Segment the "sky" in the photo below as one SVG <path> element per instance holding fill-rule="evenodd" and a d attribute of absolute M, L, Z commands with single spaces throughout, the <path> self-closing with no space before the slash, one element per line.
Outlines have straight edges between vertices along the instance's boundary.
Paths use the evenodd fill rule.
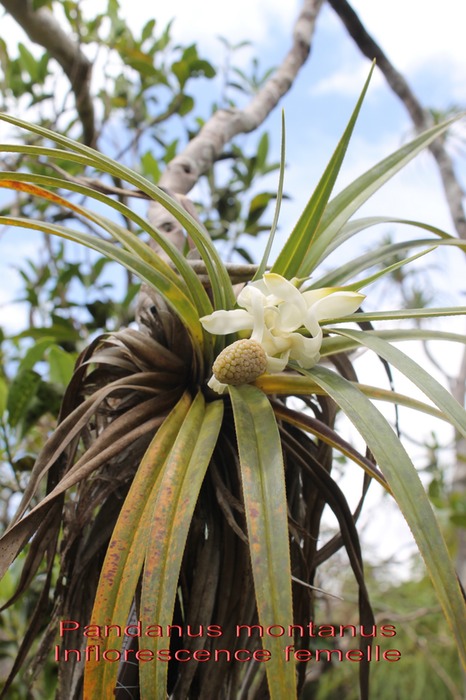
<path fill-rule="evenodd" d="M 369 71 L 369 62 L 362 57 L 331 8 L 326 6 L 319 17 L 310 59 L 300 73 L 293 87 L 280 105 L 285 109 L 287 141 L 285 190 L 291 198 L 283 204 L 277 247 L 281 246 L 316 184 L 345 126 Z M 466 23 L 466 4 L 460 0 L 444 0 L 440 6 L 420 0 L 354 0 L 353 7 L 395 66 L 404 74 L 414 91 L 426 106 L 443 111 L 455 105 L 466 106 L 466 43 L 463 36 Z M 173 18 L 172 34 L 175 41 L 197 43 L 200 53 L 217 62 L 222 59 L 222 49 L 217 37 L 224 36 L 232 43 L 248 40 L 253 46 L 237 53 L 237 60 L 246 67 L 253 55 L 259 56 L 262 68 L 278 64 L 289 49 L 292 29 L 300 4 L 298 0 L 239 0 L 226 6 L 216 0 L 175 0 L 157 4 L 120 0 L 123 11 L 133 29 L 138 29 L 156 12 L 160 29 Z M 375 72 L 336 190 L 343 186 L 413 136 L 412 126 L 404 108 L 388 89 L 382 76 Z M 429 222 L 453 234 L 452 226 L 435 167 L 429 153 L 424 153 L 373 198 L 360 214 L 394 215 Z M 14 296 L 17 282 L 12 267 L 18 259 L 17 246 L 10 236 L 1 236 L 0 322 L 10 328 L 21 322 L 20 310 L 8 304 Z M 440 298 L 450 303 L 464 293 L 462 258 L 457 254 L 440 253 L 436 264 L 449 275 L 438 278 L 449 281 L 439 291 Z M 394 545 L 393 532 L 403 532 L 395 512 L 390 512 L 390 528 L 382 517 L 367 529 L 369 541 L 388 552 Z M 277 109 L 264 124 L 270 133 L 273 153 L 279 157 L 281 113 Z M 466 135 L 465 127 L 458 127 L 454 156 L 461 183 L 466 184 L 466 164 L 460 138 Z M 0 26 L 0 35 L 12 42 L 24 39 L 8 19 L 2 18 Z M 359 245 L 374 245 L 383 231 L 373 228 Z M 82 7 L 105 9 L 103 0 L 82 0 Z M 463 333 L 464 321 L 452 320 L 448 328 Z M 33 254 L 35 243 L 29 239 L 21 254 Z M 245 146 L 256 144 L 257 135 L 245 137 Z M 276 187 L 276 175 L 270 179 L 270 187 Z"/>

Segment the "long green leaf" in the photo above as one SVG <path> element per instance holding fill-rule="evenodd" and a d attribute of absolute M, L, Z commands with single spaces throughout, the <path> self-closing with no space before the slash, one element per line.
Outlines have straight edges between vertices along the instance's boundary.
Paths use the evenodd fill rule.
<path fill-rule="evenodd" d="M 135 273 L 140 279 L 159 291 L 180 318 L 192 337 L 195 352 L 199 354 L 204 345 L 204 332 L 199 321 L 199 315 L 191 300 L 186 297 L 179 284 L 175 284 L 172 278 L 168 278 L 160 271 L 137 256 L 95 236 L 58 225 L 21 218 L 0 217 L 0 224 L 43 231 L 78 243 L 93 249 L 111 259 L 121 264 L 127 269 Z M 203 357 L 198 355 L 201 362 Z"/>
<path fill-rule="evenodd" d="M 144 620 L 155 621 L 164 627 L 172 623 L 173 613 L 182 558 L 193 513 L 209 462 L 216 444 L 223 416 L 223 401 L 216 401 L 206 405 L 200 392 L 196 397 L 183 424 L 157 483 L 157 496 L 154 506 L 151 526 L 148 535 L 148 545 L 145 559 L 141 601 L 141 615 Z M 149 637 L 145 642 L 145 647 L 154 654 L 154 663 L 143 663 L 140 668 L 141 694 L 142 698 L 166 698 L 167 664 L 158 662 L 157 655 L 159 649 L 167 647 L 167 640 L 162 637 Z"/>
<path fill-rule="evenodd" d="M 142 459 L 119 515 L 102 568 L 91 617 L 93 625 L 120 624 L 123 628 L 127 623 L 128 616 L 143 564 L 147 541 L 159 474 L 168 456 L 189 409 L 191 402 L 189 396 L 185 394 L 160 427 Z M 119 665 L 103 661 L 97 662 L 92 655 L 90 661 L 86 664 L 84 682 L 84 698 L 112 698 L 114 691 Z M 111 637 L 105 635 L 103 639 L 89 640 L 89 646 L 98 643 L 103 651 L 114 643 Z"/>
<path fill-rule="evenodd" d="M 401 259 L 390 265 L 384 268 L 351 284 L 345 286 L 345 289 L 349 291 L 358 291 L 380 279 L 382 277 L 392 273 L 425 255 L 435 250 L 435 245 L 425 250 L 406 258 Z"/>
<path fill-rule="evenodd" d="M 296 274 L 300 277 L 309 277 L 318 264 L 325 258 L 329 250 L 334 249 L 346 234 L 340 234 L 344 226 L 352 215 L 386 182 L 398 172 L 422 150 L 448 129 L 459 117 L 455 117 L 426 131 L 367 171 L 348 186 L 333 199 L 329 203 L 325 210 L 317 232 L 313 236 L 313 245 L 308 247 L 307 253 L 300 261 L 300 265 Z"/>
<path fill-rule="evenodd" d="M 272 267 L 272 272 L 280 274 L 288 279 L 297 276 L 303 261 L 315 245 L 320 223 L 333 189 L 351 138 L 353 130 L 361 108 L 374 68 L 373 64 L 363 90 L 341 139 L 337 146 L 316 188 L 292 232 L 278 256 L 276 261 Z M 300 274 L 302 277 L 309 276 Z"/>
<path fill-rule="evenodd" d="M 412 532 L 424 561 L 446 618 L 455 637 L 463 665 L 466 670 L 466 607 L 450 556 L 428 498 L 416 470 L 403 446 L 383 416 L 361 392 L 354 385 L 328 369 L 319 366 L 305 372 L 331 396 L 351 421 L 362 436 L 376 459 L 393 493 L 394 497 Z"/>
<path fill-rule="evenodd" d="M 250 385 L 229 388 L 233 409 L 240 461 L 250 552 L 259 622 L 265 628 L 275 624 L 288 625 L 293 620 L 286 492 L 281 444 L 276 420 L 268 399 L 260 390 Z M 266 667 L 269 692 L 271 700 L 296 699 L 295 668 L 285 660 L 281 638 L 270 638 L 267 643 L 272 656 Z"/>
<path fill-rule="evenodd" d="M 136 187 L 163 206 L 185 227 L 198 249 L 206 265 L 213 291 L 216 308 L 230 309 L 234 304 L 235 300 L 232 284 L 225 267 L 208 235 L 194 218 L 164 191 L 130 169 L 89 147 L 47 129 L 0 112 L 0 119 L 21 128 L 39 135 L 84 156 L 88 164 L 109 174 L 120 178 Z"/>
<path fill-rule="evenodd" d="M 466 247 L 466 241 L 462 241 L 454 238 L 443 238 L 439 239 L 431 238 L 423 238 L 421 239 L 415 239 L 405 240 L 395 243 L 379 246 L 368 252 L 353 258 L 348 262 L 315 279 L 309 288 L 317 288 L 337 286 L 341 286 L 349 279 L 353 278 L 363 271 L 372 267 L 382 264 L 396 256 L 412 248 L 422 246 L 436 247 L 453 245 L 457 247 Z M 430 226 L 417 222 L 409 222 L 411 225 L 430 230 Z"/>
<path fill-rule="evenodd" d="M 400 371 L 424 393 L 448 418 L 452 424 L 462 435 L 466 436 L 466 411 L 452 396 L 447 390 L 415 361 L 380 337 L 379 336 L 362 331 L 344 329 L 338 330 L 333 331 L 349 338 L 370 349 Z"/>
<path fill-rule="evenodd" d="M 200 316 L 212 312 L 212 307 L 205 290 L 196 274 L 178 249 L 144 219 L 131 209 L 117 200 L 111 198 L 92 188 L 63 179 L 28 173 L 12 173 L 6 171 L 0 173 L 0 186 L 12 189 L 24 190 L 24 183 L 32 183 L 33 187 L 39 185 L 70 190 L 99 201 L 126 217 L 148 233 L 172 261 L 176 269 L 180 273 L 197 305 Z M 165 275 L 171 275 L 176 282 L 177 277 L 175 273 L 157 253 L 135 235 L 112 221 L 86 208 L 52 194 L 37 187 L 37 191 L 32 193 L 54 201 L 64 208 L 69 208 L 87 219 L 96 223 L 122 243 L 129 250 L 140 255 L 140 257 L 156 267 L 163 267 Z"/>
<path fill-rule="evenodd" d="M 359 323 L 379 321 L 406 320 L 428 318 L 436 318 L 452 316 L 462 316 L 466 314 L 466 306 L 458 306 L 456 307 L 430 307 L 414 309 L 400 309 L 383 311 L 365 312 L 361 312 L 349 315 L 343 318 L 327 319 L 323 322 L 327 325 L 332 325 L 352 321 Z M 431 334 L 436 335 L 436 334 L 445 335 L 445 339 L 453 338 L 458 339 L 457 334 L 447 333 L 440 331 L 433 331 L 427 328 L 425 329 L 390 329 L 385 332 L 393 335 L 400 331 L 416 331 L 418 339 L 426 340 L 430 339 Z"/>
<path fill-rule="evenodd" d="M 275 235 L 277 229 L 283 194 L 284 178 L 286 164 L 285 160 L 286 146 L 285 117 L 282 111 L 281 151 L 280 152 L 280 164 L 279 179 L 276 202 L 275 211 L 270 233 L 268 237 L 265 249 L 262 257 L 252 281 L 259 279 L 263 276 L 266 270 Z"/>
<path fill-rule="evenodd" d="M 307 377 L 287 373 L 269 374 L 264 374 L 253 383 L 267 395 L 296 396 L 307 396 L 312 394 L 321 395 L 325 393 L 314 381 Z M 356 382 L 358 389 L 369 398 L 395 404 L 431 415 L 450 424 L 448 417 L 443 413 L 430 405 L 398 392 Z M 278 408 L 274 412 L 278 414 Z"/>
<path fill-rule="evenodd" d="M 449 332 L 415 328 L 403 329 L 394 329 L 366 331 L 370 334 L 389 341 L 404 341 L 417 340 L 426 341 L 437 340 L 455 342 L 466 344 L 466 335 L 462 334 Z M 320 353 L 322 357 L 348 351 L 358 347 L 359 343 L 357 340 L 342 336 L 338 337 L 324 337 L 322 344 Z M 366 314 L 358 314 L 353 320 L 360 322 L 366 320 Z M 378 320 L 383 320 L 383 318 L 379 318 L 378 313 L 376 320 L 369 312 L 367 321 Z M 336 323 L 335 319 L 332 323 Z"/>
<path fill-rule="evenodd" d="M 317 277 L 310 287 L 317 289 L 328 287 L 332 287 L 343 286 L 348 280 L 353 279 L 360 273 L 373 267 L 383 264 L 388 260 L 395 258 L 399 253 L 403 253 L 411 248 L 423 245 L 431 246 L 438 243 L 435 239 L 426 239 L 414 239 L 403 241 L 398 243 L 381 246 L 359 256 L 353 257 L 346 263 L 331 270 L 320 277 Z"/>
<path fill-rule="evenodd" d="M 65 208 L 71 209 L 75 213 L 90 221 L 97 224 L 109 233 L 129 251 L 134 253 L 142 259 L 157 268 L 179 286 L 181 282 L 173 269 L 142 241 L 136 236 L 110 220 L 82 206 L 73 203 L 60 196 L 49 191 L 37 185 L 47 185 L 57 187 L 66 187 L 66 181 L 62 181 L 56 178 L 32 175 L 25 173 L 18 173 L 2 172 L 0 176 L 0 186 L 24 192 L 32 196 L 41 197 Z M 71 185 L 70 190 L 77 191 L 90 197 L 95 191 L 89 188 Z M 96 192 L 98 201 L 106 203 L 106 199 L 113 204 L 120 204 L 101 194 Z M 118 207 L 119 212 L 124 213 L 124 209 Z"/>

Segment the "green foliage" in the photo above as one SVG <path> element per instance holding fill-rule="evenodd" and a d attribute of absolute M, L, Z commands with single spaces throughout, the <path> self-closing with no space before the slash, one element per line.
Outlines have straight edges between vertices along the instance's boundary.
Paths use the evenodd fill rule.
<path fill-rule="evenodd" d="M 452 488 L 446 481 L 445 472 L 438 463 L 434 463 L 428 471 L 430 478 L 430 482 L 428 488 L 428 494 L 435 508 L 439 510 L 441 515 L 446 516 L 451 526 L 466 529 L 466 494 L 462 491 L 456 488 Z"/>
<path fill-rule="evenodd" d="M 17 657 L 21 638 L 27 633 L 29 623 L 39 599 L 42 585 L 41 576 L 38 576 L 29 589 L 27 598 L 22 600 L 22 604 L 10 607 L 0 613 L 0 668 L 10 667 Z M 36 680 L 33 691 L 27 691 L 24 682 L 21 678 L 16 679 L 9 691 L 9 697 L 13 700 L 25 700 L 25 698 L 42 698 L 46 700 L 50 700 L 54 697 L 57 684 L 57 670 L 56 665 L 50 657 L 45 661 L 40 677 Z M 11 599 L 18 586 L 25 557 L 22 553 L 0 582 L 0 601 L 5 601 Z"/>
<path fill-rule="evenodd" d="M 207 176 L 210 202 L 205 206 L 205 212 L 202 219 L 212 239 L 218 242 L 225 241 L 226 257 L 231 257 L 235 254 L 249 263 L 254 263 L 254 257 L 244 245 L 245 235 L 254 238 L 271 229 L 271 224 L 263 221 L 264 214 L 269 211 L 269 204 L 276 199 L 276 192 L 266 191 L 257 191 L 261 178 L 279 169 L 279 163 L 269 161 L 269 137 L 266 132 L 259 138 L 255 155 L 247 156 L 239 147 L 232 145 L 230 156 L 232 163 L 227 182 L 223 184 L 217 182 L 217 175 L 213 169 Z"/>
<path fill-rule="evenodd" d="M 462 695 L 462 674 L 456 658 L 455 646 L 439 610 L 429 582 L 426 578 L 389 586 L 373 580 L 371 587 L 378 628 L 385 624 L 395 625 L 396 636 L 385 638 L 379 634 L 375 640 L 382 652 L 392 648 L 401 652 L 401 658 L 398 662 L 374 664 L 371 680 L 371 688 L 374 698 L 386 700 L 407 695 L 415 700 L 435 700 L 441 697 L 460 699 Z M 359 696 L 354 685 L 352 663 L 344 662 L 333 665 L 330 673 L 325 667 L 317 685 L 310 684 L 302 700 L 329 700 L 340 697 L 357 700 Z M 332 605 L 332 624 L 346 624 L 350 617 L 344 604 Z M 340 641 L 340 648 L 351 649 L 354 643 L 353 638 L 346 637 Z"/>

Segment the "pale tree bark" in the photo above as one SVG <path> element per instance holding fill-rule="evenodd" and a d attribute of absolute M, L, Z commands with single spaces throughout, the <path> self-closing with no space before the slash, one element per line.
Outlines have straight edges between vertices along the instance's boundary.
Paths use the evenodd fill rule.
<path fill-rule="evenodd" d="M 255 95 L 244 109 L 222 109 L 215 112 L 198 133 L 188 144 L 182 153 L 176 156 L 168 165 L 160 180 L 160 185 L 189 208 L 185 195 L 190 191 L 201 175 L 209 170 L 222 153 L 224 146 L 239 134 L 251 132 L 258 128 L 292 86 L 300 69 L 306 61 L 309 55 L 317 17 L 325 0 L 303 0 L 301 11 L 294 25 L 292 46 L 279 67 L 259 92 Z M 157 204 L 153 203 L 149 208 L 149 220 L 161 230 L 165 232 L 175 244 L 182 245 L 183 233 L 177 221 Z"/>
<path fill-rule="evenodd" d="M 50 10 L 46 6 L 34 11 L 31 0 L 0 0 L 0 3 L 22 28 L 28 36 L 31 41 L 40 45 L 59 63 L 70 82 L 76 101 L 76 107 L 83 130 L 83 141 L 88 145 L 94 146 L 96 137 L 93 101 L 90 92 L 90 82 L 92 70 L 92 64 L 83 53 L 79 45 L 74 38 L 64 31 Z"/>

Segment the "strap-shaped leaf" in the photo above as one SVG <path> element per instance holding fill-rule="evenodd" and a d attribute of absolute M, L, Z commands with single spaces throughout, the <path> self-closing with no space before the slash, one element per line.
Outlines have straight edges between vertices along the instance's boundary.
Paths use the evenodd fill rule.
<path fill-rule="evenodd" d="M 261 389 L 266 395 L 305 396 L 312 394 L 325 396 L 326 392 L 308 377 L 279 373 L 277 374 L 264 374 L 255 381 L 254 385 Z M 375 386 L 363 384 L 356 382 L 357 387 L 365 396 L 377 400 L 395 404 L 431 415 L 450 424 L 448 417 L 442 412 L 428 404 L 396 391 L 388 390 Z M 276 415 L 281 415 L 280 411 L 274 406 Z M 303 420 L 307 421 L 307 416 L 303 413 Z M 334 447 L 338 448 L 339 444 L 335 443 Z M 462 342 L 466 342 L 466 336 Z"/>
<path fill-rule="evenodd" d="M 298 271 L 310 250 L 315 244 L 315 240 L 318 234 L 319 225 L 330 197 L 346 153 L 375 65 L 373 64 L 367 80 L 346 128 L 318 184 L 292 232 L 278 256 L 271 270 L 289 279 L 298 275 Z M 305 274 L 299 274 L 303 277 L 310 276 Z"/>
<path fill-rule="evenodd" d="M 190 294 L 197 304 L 200 315 L 212 312 L 212 306 L 200 281 L 185 258 L 170 241 L 133 210 L 119 201 L 101 193 L 92 188 L 60 178 L 50 177 L 28 173 L 18 173 L 0 172 L 0 187 L 23 190 L 31 183 L 34 188 L 38 185 L 63 189 L 73 191 L 98 201 L 117 211 L 148 233 L 157 244 L 167 255 L 171 259 L 174 266 L 189 287 Z M 66 199 L 38 187 L 36 192 L 30 192 L 55 202 L 64 208 L 71 209 L 85 218 L 95 222 L 119 241 L 129 250 L 140 256 L 144 260 L 157 267 L 163 269 L 166 275 L 171 275 L 174 281 L 179 284 L 179 279 L 174 271 L 161 259 L 159 255 L 137 236 L 110 220 L 84 207 L 75 204 Z"/>
<path fill-rule="evenodd" d="M 365 287 L 368 286 L 376 281 L 380 278 L 386 275 L 391 274 L 421 257 L 435 250 L 436 246 L 432 246 L 424 250 L 407 258 L 403 258 L 394 263 L 350 284 L 346 285 L 344 288 L 350 291 L 359 291 Z"/>
<path fill-rule="evenodd" d="M 57 187 L 66 187 L 66 181 L 61 181 L 56 178 L 47 178 L 43 176 L 30 175 L 26 173 L 16 173 L 2 172 L 0 176 L 0 187 L 16 190 L 36 197 L 40 197 L 71 211 L 100 226 L 122 244 L 126 249 L 163 272 L 165 276 L 170 277 L 175 284 L 180 285 L 180 281 L 173 269 L 142 241 L 132 233 L 113 222 L 101 216 L 82 206 L 73 203 L 61 196 L 37 185 L 49 185 Z M 88 196 L 92 196 L 93 190 L 89 188 L 80 187 L 79 192 Z M 114 204 L 110 198 L 99 194 L 99 201 L 108 200 Z M 73 184 L 68 189 L 76 189 Z"/>
<path fill-rule="evenodd" d="M 199 353 L 203 347 L 205 334 L 199 320 L 199 315 L 191 300 L 184 292 L 179 280 L 175 282 L 170 271 L 169 276 L 165 275 L 162 269 L 158 269 L 131 252 L 117 247 L 110 242 L 84 232 L 74 230 L 60 225 L 20 218 L 0 217 L 0 224 L 38 230 L 55 235 L 62 238 L 73 241 L 91 248 L 122 265 L 127 269 L 135 273 L 140 279 L 159 291 L 180 318 L 195 342 L 193 344 L 195 352 Z"/>
<path fill-rule="evenodd" d="M 302 369 L 333 398 L 363 437 L 381 469 L 391 489 L 395 499 L 411 530 L 430 576 L 446 618 L 455 637 L 462 662 L 466 669 L 466 607 L 451 559 L 430 503 L 414 466 L 400 441 L 385 418 L 359 390 L 356 386 L 339 375 L 321 366 L 306 371 Z"/>
<path fill-rule="evenodd" d="M 284 113 L 282 110 L 281 150 L 280 151 L 280 167 L 276 203 L 273 221 L 262 258 L 253 277 L 253 281 L 261 278 L 266 270 L 269 258 L 278 224 L 280 211 L 283 195 L 284 177 L 286 164 L 285 160 L 286 146 L 285 120 Z"/>
<path fill-rule="evenodd" d="M 0 119 L 18 127 L 37 134 L 75 152 L 84 158 L 87 164 L 97 169 L 120 178 L 138 188 L 151 198 L 164 206 L 181 224 L 185 228 L 197 247 L 206 266 L 214 296 L 216 308 L 230 309 L 235 304 L 235 297 L 228 273 L 207 233 L 192 216 L 164 191 L 127 167 L 100 153 L 91 148 L 45 128 L 0 112 Z"/>
<path fill-rule="evenodd" d="M 384 311 L 362 312 L 335 319 L 330 319 L 323 321 L 326 324 L 336 324 L 345 323 L 352 321 L 359 323 L 378 321 L 385 321 L 428 318 L 436 318 L 450 316 L 466 315 L 466 306 L 456 306 L 454 307 L 432 307 L 412 309 L 397 309 Z M 459 340 L 459 342 L 466 342 L 466 337 L 458 334 L 427 329 L 405 329 L 394 328 L 379 332 L 378 330 L 371 334 L 382 337 L 381 332 L 396 339 L 402 339 L 405 332 L 407 336 L 411 333 L 411 340 L 415 337 L 419 340 L 428 340 L 436 338 L 440 339 L 443 335 L 445 340 Z"/>
<path fill-rule="evenodd" d="M 390 329 L 366 331 L 366 333 L 389 341 L 430 340 L 440 340 L 466 344 L 466 336 L 462 334 L 418 328 L 394 328 Z M 356 322 L 379 320 L 388 320 L 402 318 L 415 318 L 441 315 L 437 313 L 431 314 L 429 309 L 417 309 L 404 312 L 387 312 L 363 313 L 346 317 L 344 321 L 352 320 Z M 359 341 L 341 336 L 324 337 L 320 353 L 322 357 L 351 350 L 359 346 Z M 448 309 L 441 309 L 443 315 L 450 315 Z M 338 323 L 336 318 L 332 323 Z"/>
<path fill-rule="evenodd" d="M 250 385 L 229 388 L 233 409 L 240 461 L 250 552 L 259 622 L 265 629 L 269 626 L 279 624 L 286 626 L 293 623 L 290 556 L 289 549 L 286 493 L 281 442 L 275 417 L 269 401 L 259 389 Z M 285 661 L 282 638 L 267 637 L 267 647 L 271 653 L 271 660 L 265 664 L 269 690 L 271 700 L 296 699 L 295 669 L 293 664 Z"/>
<path fill-rule="evenodd" d="M 297 276 L 302 277 L 309 277 L 318 264 L 347 237 L 346 232 L 343 228 L 353 214 L 386 182 L 410 162 L 415 156 L 449 128 L 459 117 L 459 115 L 426 131 L 381 161 L 354 181 L 335 197 L 331 200 L 326 208 L 312 242 L 300 263 Z"/>
<path fill-rule="evenodd" d="M 309 287 L 317 289 L 330 286 L 341 286 L 348 280 L 355 277 L 361 272 L 372 267 L 380 265 L 395 258 L 399 254 L 416 247 L 423 246 L 436 247 L 442 245 L 454 245 L 461 242 L 457 239 L 449 236 L 437 228 L 421 222 L 388 217 L 371 217 L 348 222 L 344 229 L 348 232 L 347 238 L 372 226 L 387 223 L 395 223 L 408 225 L 432 232 L 439 238 L 424 238 L 403 240 L 396 243 L 381 244 L 376 240 L 373 249 L 356 257 L 352 257 L 349 261 L 332 269 L 314 280 Z"/>
<path fill-rule="evenodd" d="M 168 456 L 190 406 L 191 399 L 185 394 L 166 419 L 159 429 L 147 450 L 137 471 L 115 527 L 101 572 L 91 619 L 93 625 L 118 624 L 125 627 L 143 564 L 160 471 Z M 86 666 L 84 685 L 84 698 L 103 698 L 112 697 L 118 671 L 118 664 L 94 661 L 92 654 Z M 97 643 L 101 644 L 101 653 L 109 646 L 114 646 L 114 640 L 109 636 L 105 636 L 101 639 L 89 640 L 89 645 Z"/>
<path fill-rule="evenodd" d="M 66 472 L 53 489 L 22 517 L 28 506 L 40 480 L 64 451 L 58 439 L 51 439 L 51 450 L 45 449 L 43 457 L 34 467 L 33 472 L 38 468 L 26 488 L 18 510 L 10 526 L 1 538 L 0 557 L 0 578 L 30 538 L 38 529 L 49 511 L 61 502 L 63 494 L 73 486 L 86 479 L 99 468 L 131 445 L 136 440 L 144 435 L 151 435 L 159 428 L 163 420 L 160 414 L 160 407 L 171 408 L 174 395 L 171 391 L 170 402 L 165 396 L 155 397 L 137 405 L 113 421 Z M 64 422 L 58 426 L 57 433 L 70 444 L 72 443 L 64 429 L 66 423 L 69 430 L 79 436 L 86 414 L 93 414 L 91 404 L 84 402 L 90 412 L 78 412 L 79 430 L 74 430 L 73 421 Z M 153 408 L 148 418 L 147 411 L 149 407 Z"/>
<path fill-rule="evenodd" d="M 344 329 L 335 332 L 349 338 L 370 349 L 400 371 L 412 382 L 421 389 L 448 418 L 451 423 L 462 435 L 466 436 L 466 411 L 452 396 L 447 390 L 415 361 L 383 339 L 364 331 Z"/>
<path fill-rule="evenodd" d="M 157 482 L 157 492 L 153 507 L 152 521 L 148 530 L 148 541 L 144 566 L 141 601 L 141 618 L 148 621 L 155 621 L 163 627 L 172 623 L 179 573 L 186 541 L 194 510 L 206 471 L 218 438 L 223 416 L 223 401 L 216 401 L 206 406 L 203 396 L 200 392 L 196 397 L 180 429 L 176 440 Z M 140 665 L 141 698 L 166 698 L 167 664 L 157 660 L 157 651 L 170 645 L 164 637 L 148 637 L 143 646 L 154 654 L 154 662 Z"/>

